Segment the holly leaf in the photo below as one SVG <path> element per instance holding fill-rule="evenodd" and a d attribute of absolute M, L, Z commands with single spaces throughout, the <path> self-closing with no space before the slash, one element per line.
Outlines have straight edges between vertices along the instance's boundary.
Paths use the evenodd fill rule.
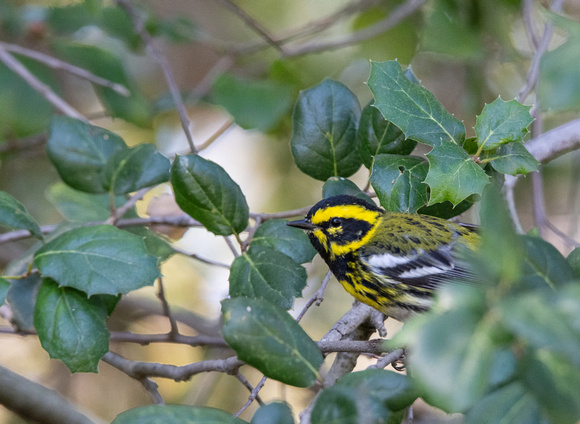
<path fill-rule="evenodd" d="M 500 173 L 512 175 L 514 176 L 520 174 L 524 175 L 537 169 L 538 165 L 538 161 L 533 157 L 522 143 L 517 142 L 507 144 L 503 144 L 495 150 L 484 152 L 481 157 L 482 160 L 489 161 L 494 169 Z"/>
<path fill-rule="evenodd" d="M 372 199 L 367 195 L 354 183 L 350 180 L 342 177 L 330 177 L 324 184 L 322 190 L 322 196 L 324 199 L 338 195 L 345 195 L 343 194 L 354 196 L 371 203 L 373 203 Z"/>
<path fill-rule="evenodd" d="M 240 188 L 231 178 L 222 167 L 213 162 L 196 155 L 178 156 L 173 163 L 171 178 L 176 200 L 182 210 L 200 222 L 210 231 L 217 235 L 225 235 L 238 234 L 246 228 L 249 216 L 249 210 L 245 197 Z"/>
<path fill-rule="evenodd" d="M 495 149 L 503 144 L 522 141 L 528 132 L 527 127 L 532 123 L 533 119 L 530 114 L 531 106 L 525 106 L 516 101 L 515 99 L 507 102 L 498 97 L 495 101 L 490 104 L 486 104 L 481 114 L 477 117 L 476 124 L 474 128 L 477 136 L 477 143 L 478 147 L 481 151 L 485 151 Z"/>
<path fill-rule="evenodd" d="M 60 287 L 54 282 L 49 279 L 44 279 L 38 293 L 34 315 L 34 325 L 37 331 L 42 346 L 49 354 L 51 358 L 60 359 L 73 372 L 97 372 L 99 361 L 109 348 L 109 333 L 105 322 L 108 315 L 108 309 L 106 303 L 98 296 L 87 298 L 86 294 L 71 288 Z"/>
<path fill-rule="evenodd" d="M 343 83 L 327 79 L 316 86 L 301 92 L 298 97 L 292 117 L 293 123 L 290 145 L 295 162 L 300 170 L 313 178 L 324 181 L 333 176 L 348 177 L 356 172 L 361 166 L 361 161 L 356 148 L 356 132 L 360 114 L 360 106 L 356 97 Z"/>
<path fill-rule="evenodd" d="M 295 297 L 301 296 L 302 289 L 306 286 L 307 277 L 305 269 L 286 255 L 270 248 L 259 246 L 252 246 L 248 252 L 236 258 L 232 264 L 229 278 L 230 286 L 229 294 L 232 298 L 240 296 L 257 299 L 262 299 L 283 309 L 291 309 Z"/>
<path fill-rule="evenodd" d="M 443 143 L 433 148 L 427 155 L 430 164 L 430 168 L 424 182 L 431 187 L 429 204 L 449 201 L 456 205 L 469 196 L 473 194 L 481 195 L 485 186 L 489 183 L 489 178 L 485 173 L 470 157 L 461 147 L 450 143 Z"/>
<path fill-rule="evenodd" d="M 227 343 L 234 349 L 241 360 L 254 367 L 268 377 L 296 387 L 309 387 L 313 385 L 318 375 L 318 369 L 322 363 L 323 358 L 317 344 L 309 337 L 295 320 L 285 311 L 263 300 L 241 297 L 222 301 L 222 311 L 224 318 L 224 324 L 222 333 Z"/>
<path fill-rule="evenodd" d="M 108 225 L 77 228 L 66 232 L 47 243 L 34 254 L 34 262 L 44 277 L 49 277 L 56 281 L 59 285 L 78 289 L 90 296 L 94 294 L 125 294 L 133 290 L 152 284 L 160 275 L 157 265 L 157 258 L 149 254 L 144 245 L 143 238 Z"/>
<path fill-rule="evenodd" d="M 450 114 L 428 90 L 408 80 L 402 71 L 398 61 L 388 61 L 386 62 L 371 62 L 371 72 L 368 83 L 375 99 L 375 107 L 379 109 L 384 117 L 402 130 L 406 137 L 431 146 L 438 146 L 448 141 L 461 147 L 465 139 L 465 129 L 462 123 Z"/>
<path fill-rule="evenodd" d="M 44 236 L 37 222 L 26 210 L 20 202 L 6 192 L 0 191 L 0 225 L 12 228 L 13 229 L 24 229 L 29 231 L 33 237 L 43 240 Z"/>
<path fill-rule="evenodd" d="M 398 212 L 416 213 L 418 209 L 426 205 L 429 201 L 428 192 L 428 187 L 424 182 L 428 172 L 428 162 L 423 158 L 412 156 L 388 155 L 379 155 L 375 157 L 370 177 L 370 182 L 378 196 L 380 203 L 387 211 Z"/>

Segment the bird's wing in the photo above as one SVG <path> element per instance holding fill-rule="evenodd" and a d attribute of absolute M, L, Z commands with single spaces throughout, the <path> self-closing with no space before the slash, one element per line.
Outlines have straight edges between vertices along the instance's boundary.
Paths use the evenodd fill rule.
<path fill-rule="evenodd" d="M 402 283 L 412 286 L 429 289 L 434 289 L 442 283 L 447 281 L 458 280 L 472 282 L 476 282 L 477 278 L 468 268 L 465 262 L 454 250 L 454 245 L 444 245 L 437 250 L 419 251 L 411 255 L 399 255 L 387 252 L 368 252 L 362 251 L 360 259 L 373 274 L 384 277 L 390 284 L 394 282 Z"/>

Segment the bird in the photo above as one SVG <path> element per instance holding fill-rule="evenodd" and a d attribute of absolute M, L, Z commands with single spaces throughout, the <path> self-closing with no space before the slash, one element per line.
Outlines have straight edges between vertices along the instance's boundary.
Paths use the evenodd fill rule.
<path fill-rule="evenodd" d="M 412 316 L 430 309 L 433 303 L 433 294 L 442 285 L 450 281 L 474 282 L 479 280 L 465 259 L 465 252 L 476 251 L 481 240 L 476 225 L 455 223 L 438 217 L 410 213 L 390 212 L 357 197 L 348 195 L 337 195 L 319 201 L 309 211 L 304 219 L 288 222 L 288 226 L 305 230 L 312 244 L 344 289 L 356 299 L 397 320 L 404 321 Z"/>

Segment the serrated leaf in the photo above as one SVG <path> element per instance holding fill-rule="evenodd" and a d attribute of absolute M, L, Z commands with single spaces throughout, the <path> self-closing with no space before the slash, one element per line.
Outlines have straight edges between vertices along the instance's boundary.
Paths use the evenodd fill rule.
<path fill-rule="evenodd" d="M 461 146 L 465 138 L 465 129 L 462 123 L 450 114 L 432 94 L 424 88 L 413 83 L 406 78 L 398 62 L 393 61 L 385 62 L 371 62 L 371 72 L 368 84 L 375 98 L 375 107 L 379 109 L 384 117 L 402 130 L 406 137 L 431 146 L 438 146 L 446 141 Z"/>
<path fill-rule="evenodd" d="M 251 424 L 294 424 L 294 419 L 291 410 L 287 403 L 279 402 L 274 402 L 260 407 L 252 417 Z"/>
<path fill-rule="evenodd" d="M 9 303 L 13 315 L 11 321 L 19 330 L 26 331 L 34 331 L 34 311 L 37 294 L 41 284 L 41 277 L 36 273 L 22 279 L 14 280 L 10 286 L 6 295 L 6 302 Z"/>
<path fill-rule="evenodd" d="M 477 117 L 474 129 L 477 136 L 477 142 L 479 150 L 484 151 L 495 149 L 504 144 L 523 141 L 524 137 L 528 132 L 527 128 L 533 121 L 530 112 L 531 106 L 524 106 L 515 100 L 505 101 L 498 97 L 494 102 L 485 105 L 481 114 Z"/>
<path fill-rule="evenodd" d="M 44 238 L 41 230 L 35 219 L 29 214 L 21 203 L 13 197 L 4 191 L 0 191 L 0 226 L 6 226 L 15 229 L 24 229 L 30 231 L 31 235 L 41 240 Z"/>
<path fill-rule="evenodd" d="M 236 123 L 243 128 L 248 129 L 256 128 L 260 131 L 265 132 L 275 127 L 285 114 L 290 110 L 293 99 L 293 89 L 291 85 L 269 80 L 260 80 L 256 81 L 242 80 L 227 74 L 222 74 L 214 83 L 212 95 L 214 101 L 225 108 L 234 118 Z"/>
<path fill-rule="evenodd" d="M 222 301 L 222 311 L 224 318 L 224 325 L 222 333 L 227 343 L 234 349 L 241 360 L 256 368 L 268 377 L 290 385 L 301 387 L 308 387 L 313 384 L 318 376 L 318 369 L 322 363 L 323 357 L 317 345 L 304 331 L 289 314 L 281 309 L 262 300 L 239 297 Z"/>
<path fill-rule="evenodd" d="M 356 97 L 347 87 L 336 81 L 327 79 L 316 86 L 301 92 L 297 100 L 292 117 L 293 125 L 290 143 L 294 160 L 301 171 L 316 179 L 324 181 L 333 176 L 348 177 L 356 172 L 361 166 L 361 161 L 356 148 L 356 132 L 360 114 L 360 106 Z"/>
<path fill-rule="evenodd" d="M 369 180 L 378 196 L 380 203 L 387 211 L 415 213 L 419 209 L 427 204 L 429 200 L 428 193 L 428 186 L 423 182 L 427 174 L 429 167 L 428 162 L 423 158 L 412 156 L 388 155 L 377 155 L 374 160 L 371 174 Z"/>
<path fill-rule="evenodd" d="M 288 256 L 268 247 L 252 246 L 248 252 L 236 258 L 232 264 L 229 279 L 230 286 L 229 293 L 230 297 L 246 297 L 256 299 L 262 299 L 283 309 L 288 309 L 292 307 L 295 297 L 301 296 L 302 289 L 306 286 L 307 277 L 305 269 Z"/>
<path fill-rule="evenodd" d="M 79 222 L 85 222 L 104 221 L 111 215 L 110 204 L 110 196 L 107 194 L 92 194 L 76 190 L 60 181 L 48 188 L 47 197 L 51 204 L 68 220 Z M 115 207 L 121 207 L 127 200 L 126 196 L 115 196 Z"/>
<path fill-rule="evenodd" d="M 578 369 L 578 362 L 574 364 L 570 362 L 569 358 L 546 349 L 535 351 L 535 355 L 528 360 L 523 371 L 523 380 L 526 387 L 533 394 L 547 416 L 551 418 L 551 422 L 561 424 L 574 424 L 580 420 L 580 384 L 580 373 Z"/>
<path fill-rule="evenodd" d="M 231 178 L 222 167 L 197 155 L 189 155 L 187 156 L 178 156 L 173 163 L 171 178 L 176 200 L 181 209 L 200 222 L 210 231 L 217 235 L 225 235 L 238 234 L 246 228 L 249 216 L 249 210 L 245 197 L 240 188 Z"/>
<path fill-rule="evenodd" d="M 104 173 L 107 163 L 116 152 L 128 149 L 122 138 L 106 129 L 94 126 L 76 119 L 62 116 L 55 116 L 51 121 L 50 133 L 47 143 L 47 151 L 49 158 L 65 183 L 77 190 L 90 193 L 106 193 L 108 189 Z"/>
<path fill-rule="evenodd" d="M 368 202 L 373 202 L 371 198 L 362 191 L 356 184 L 349 180 L 345 178 L 341 177 L 330 177 L 324 184 L 322 190 L 322 197 L 326 199 L 333 196 L 346 194 L 362 199 Z"/>
<path fill-rule="evenodd" d="M 189 423 L 202 424 L 247 424 L 247 422 L 233 416 L 222 410 L 208 407 L 196 407 L 181 405 L 148 405 L 131 409 L 120 414 L 113 420 L 111 424 L 158 424 L 162 423 L 171 424 Z"/>
<path fill-rule="evenodd" d="M 149 254 L 146 249 L 142 238 L 111 226 L 105 225 L 82 227 L 68 231 L 49 242 L 35 253 L 34 261 L 43 276 L 52 278 L 61 286 L 72 287 L 82 291 L 90 296 L 94 294 L 125 294 L 133 290 L 152 284 L 160 275 L 157 265 L 157 258 Z"/>
<path fill-rule="evenodd" d="M 285 220 L 280 220 L 276 219 L 266 221 L 259 226 L 254 235 L 251 242 L 251 249 L 259 246 L 271 248 L 288 256 L 297 263 L 302 263 L 311 262 L 316 254 L 316 252 L 304 231 L 287 226 Z"/>
<path fill-rule="evenodd" d="M 105 171 L 106 180 L 109 190 L 116 194 L 127 194 L 138 190 L 142 188 L 149 187 L 169 181 L 170 172 L 170 161 L 164 156 L 151 144 L 142 144 L 131 148 L 122 150 L 117 152 L 110 160 L 107 164 Z"/>
<path fill-rule="evenodd" d="M 5 302 L 6 296 L 11 286 L 11 283 L 7 280 L 3 278 L 0 278 L 0 306 L 2 306 Z"/>
<path fill-rule="evenodd" d="M 511 143 L 502 145 L 494 151 L 485 152 L 481 157 L 484 160 L 489 161 L 495 170 L 501 173 L 515 176 L 519 174 L 525 175 L 530 172 L 537 170 L 538 162 L 529 152 L 523 144 L 518 142 Z"/>
<path fill-rule="evenodd" d="M 489 178 L 485 173 L 469 156 L 462 148 L 451 143 L 443 143 L 435 147 L 427 154 L 430 166 L 429 171 L 424 182 L 430 186 L 430 197 L 429 204 L 450 201 L 454 206 L 473 194 L 481 195 L 485 186 L 489 183 Z"/>
<path fill-rule="evenodd" d="M 413 140 L 407 139 L 400 129 L 384 118 L 380 111 L 374 106 L 369 104 L 363 109 L 357 132 L 357 146 L 359 154 L 364 165 L 370 169 L 373 162 L 373 157 L 379 154 L 387 154 L 408 155 L 413 151 L 417 143 Z"/>
<path fill-rule="evenodd" d="M 524 388 L 520 382 L 513 382 L 488 394 L 484 397 L 472 408 L 466 413 L 464 424 L 496 423 L 509 424 L 548 424 L 548 421 L 542 416 L 539 405 L 535 398 Z"/>
<path fill-rule="evenodd" d="M 85 294 L 75 289 L 60 287 L 54 282 L 45 278 L 39 290 L 34 313 L 34 323 L 42 346 L 49 354 L 51 358 L 59 359 L 73 372 L 98 372 L 98 362 L 109 349 L 109 333 L 105 322 L 108 315 L 106 305 L 100 298 L 96 296 L 89 299 Z"/>

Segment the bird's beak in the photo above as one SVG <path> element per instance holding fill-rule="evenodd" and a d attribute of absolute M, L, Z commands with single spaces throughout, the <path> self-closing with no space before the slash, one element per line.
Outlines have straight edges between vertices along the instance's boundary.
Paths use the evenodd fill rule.
<path fill-rule="evenodd" d="M 312 231 L 316 229 L 317 227 L 305 219 L 300 219 L 302 220 L 290 221 L 292 222 L 287 222 L 286 225 L 308 231 Z"/>

